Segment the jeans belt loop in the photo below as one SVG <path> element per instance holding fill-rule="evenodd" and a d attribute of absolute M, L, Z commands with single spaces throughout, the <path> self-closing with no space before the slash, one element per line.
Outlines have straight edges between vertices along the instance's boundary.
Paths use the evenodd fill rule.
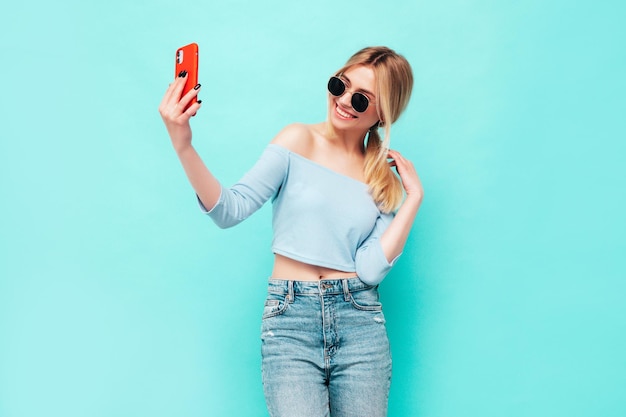
<path fill-rule="evenodd" d="M 343 291 L 344 295 L 344 299 L 346 302 L 350 301 L 350 295 L 348 281 L 347 279 L 343 279 L 342 282 Z"/>
<path fill-rule="evenodd" d="M 293 303 L 294 299 L 294 290 L 293 286 L 294 282 L 291 280 L 289 280 L 288 283 L 288 289 L 287 300 L 289 303 Z"/>

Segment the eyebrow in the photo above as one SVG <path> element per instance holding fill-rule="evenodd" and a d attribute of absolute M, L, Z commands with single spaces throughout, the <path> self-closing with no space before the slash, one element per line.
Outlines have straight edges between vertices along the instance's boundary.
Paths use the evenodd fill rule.
<path fill-rule="evenodd" d="M 360 90 L 357 90 L 365 93 L 369 95 L 373 98 L 375 99 L 376 97 L 376 95 L 370 91 L 365 89 L 358 89 Z M 350 84 L 352 84 L 351 80 L 346 76 L 344 75 L 346 74 L 341 74 L 341 77 L 345 78 Z"/>

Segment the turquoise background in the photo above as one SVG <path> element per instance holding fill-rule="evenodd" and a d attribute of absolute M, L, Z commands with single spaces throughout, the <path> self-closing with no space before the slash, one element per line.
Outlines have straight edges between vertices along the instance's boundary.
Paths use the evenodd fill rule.
<path fill-rule="evenodd" d="M 266 416 L 260 376 L 260 318 L 271 261 L 269 205 L 237 228 L 221 231 L 200 213 L 156 109 L 173 73 L 174 49 L 192 41 L 199 42 L 203 108 L 193 122 L 196 147 L 224 184 L 232 184 L 250 167 L 270 139 L 287 123 L 324 120 L 327 77 L 355 51 L 365 45 L 386 44 L 404 54 L 413 65 L 416 83 L 411 105 L 393 129 L 392 145 L 413 161 L 424 183 L 425 199 L 402 258 L 381 287 L 395 362 L 389 416 L 444 417 L 626 416 L 626 277 L 625 254 L 626 152 L 626 3 L 619 1 L 496 1 L 492 0 L 259 2 L 16 1 L 3 7 L 1 20 L 0 261 L 0 417 L 67 416 Z"/>

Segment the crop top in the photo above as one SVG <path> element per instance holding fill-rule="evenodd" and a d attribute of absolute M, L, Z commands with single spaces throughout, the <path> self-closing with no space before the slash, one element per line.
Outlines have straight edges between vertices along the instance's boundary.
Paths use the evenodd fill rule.
<path fill-rule="evenodd" d="M 255 165 L 234 185 L 226 190 L 223 186 L 218 201 L 211 210 L 207 210 L 198 199 L 202 210 L 221 228 L 232 227 L 247 218 L 271 198 L 273 205 L 273 233 L 272 252 L 308 264 L 354 273 L 366 284 L 376 285 L 382 281 L 397 259 L 388 262 L 378 240 L 393 218 L 393 213 L 382 213 L 370 195 L 367 184 L 332 170 L 276 144 L 269 144 Z"/>

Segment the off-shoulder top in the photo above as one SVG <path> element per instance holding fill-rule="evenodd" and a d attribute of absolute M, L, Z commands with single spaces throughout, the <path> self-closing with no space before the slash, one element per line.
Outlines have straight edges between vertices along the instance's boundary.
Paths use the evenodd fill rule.
<path fill-rule="evenodd" d="M 231 227 L 243 221 L 271 199 L 273 204 L 273 235 L 272 252 L 309 264 L 354 273 L 365 283 L 375 285 L 381 282 L 396 261 L 397 257 L 390 262 L 385 257 L 379 239 L 393 218 L 393 213 L 382 213 L 371 197 L 367 184 L 339 173 L 276 144 L 269 144 L 253 167 L 231 188 L 222 188 L 218 202 L 209 211 L 200 203 L 201 207 L 220 228 Z"/>

